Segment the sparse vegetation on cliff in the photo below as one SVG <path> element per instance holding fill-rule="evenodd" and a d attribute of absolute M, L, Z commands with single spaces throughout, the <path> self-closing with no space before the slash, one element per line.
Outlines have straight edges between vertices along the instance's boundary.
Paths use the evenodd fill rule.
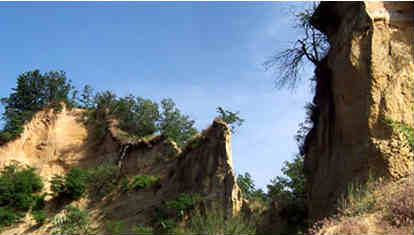
<path fill-rule="evenodd" d="M 6 226 L 9 226 L 18 221 L 31 209 L 36 217 L 36 214 L 40 214 L 44 206 L 44 195 L 39 194 L 43 188 L 43 184 L 41 178 L 35 173 L 35 169 L 28 166 L 22 166 L 16 163 L 5 166 L 0 172 L 0 229 Z"/>
<path fill-rule="evenodd" d="M 388 179 L 370 180 L 363 184 L 352 183 L 348 187 L 348 193 L 340 201 L 338 209 L 338 213 L 334 215 L 317 222 L 309 231 L 310 234 L 413 234 L 412 229 L 414 225 L 414 212 L 413 175 L 397 180 Z"/>
<path fill-rule="evenodd" d="M 5 110 L 2 115 L 2 119 L 6 121 L 2 131 L 0 133 L 0 139 L 5 142 L 15 139 L 23 132 L 23 125 L 32 119 L 35 113 L 48 107 L 53 108 L 57 111 L 62 110 L 61 102 L 65 102 L 68 107 L 72 107 L 75 103 L 76 91 L 72 85 L 70 80 L 67 79 L 65 72 L 61 71 L 44 73 L 42 75 L 38 69 L 20 74 L 17 78 L 16 88 L 14 88 L 12 93 L 7 97 L 1 98 L 1 103 L 5 106 Z"/>

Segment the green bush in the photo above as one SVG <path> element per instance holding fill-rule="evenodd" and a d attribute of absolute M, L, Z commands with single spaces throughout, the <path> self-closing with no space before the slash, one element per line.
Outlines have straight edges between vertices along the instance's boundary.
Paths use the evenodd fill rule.
<path fill-rule="evenodd" d="M 160 183 L 160 177 L 156 176 L 142 175 L 136 175 L 133 180 L 129 186 L 129 190 L 130 189 L 138 190 L 144 188 L 149 188 L 153 186 L 161 184 Z"/>
<path fill-rule="evenodd" d="M 153 229 L 150 227 L 148 227 L 140 225 L 136 225 L 134 230 L 135 234 L 143 234 L 141 235 L 149 234 L 153 234 Z"/>
<path fill-rule="evenodd" d="M 32 215 L 35 220 L 38 226 L 39 225 L 43 225 L 46 220 L 47 216 L 46 212 L 42 210 L 37 210 L 39 211 L 32 211 Z"/>
<path fill-rule="evenodd" d="M 13 211 L 15 210 L 8 208 L 10 207 L 0 207 L 0 229 L 4 227 L 12 225 L 14 223 L 18 222 L 20 218 L 24 216 L 25 213 L 19 212 Z"/>
<path fill-rule="evenodd" d="M 73 167 L 64 177 L 60 175 L 54 175 L 51 181 L 51 190 L 57 197 L 66 198 L 70 200 L 76 200 L 82 197 L 87 189 L 88 183 L 88 171 L 79 168 Z"/>
<path fill-rule="evenodd" d="M 169 201 L 166 203 L 168 208 L 173 209 L 177 212 L 176 213 L 177 218 L 181 219 L 184 217 L 185 213 L 192 209 L 194 209 L 196 203 L 201 200 L 201 197 L 197 195 L 189 195 L 185 193 L 182 193 L 174 200 Z"/>
<path fill-rule="evenodd" d="M 89 215 L 87 211 L 81 210 L 80 208 L 73 206 L 69 205 L 64 208 L 65 212 L 65 216 L 59 216 L 54 217 L 52 226 L 53 234 L 87 234 L 91 232 L 90 226 Z"/>
<path fill-rule="evenodd" d="M 89 194 L 92 196 L 101 197 L 113 190 L 116 187 L 118 180 L 120 172 L 118 167 L 116 165 L 110 164 L 104 164 L 88 171 L 89 177 Z"/>
<path fill-rule="evenodd" d="M 120 189 L 122 193 L 125 193 L 129 191 L 129 179 L 126 177 L 124 178 L 120 181 Z"/>
<path fill-rule="evenodd" d="M 125 223 L 122 221 L 109 221 L 105 223 L 105 232 L 109 233 L 110 234 L 120 234 L 125 233 L 126 229 L 125 228 Z"/>
<path fill-rule="evenodd" d="M 8 226 L 18 221 L 21 217 L 25 215 L 29 209 L 33 206 L 37 208 L 38 201 L 40 196 L 37 194 L 43 189 L 43 184 L 40 177 L 35 173 L 35 169 L 27 166 L 23 167 L 16 163 L 14 163 L 4 167 L 0 172 L 0 227 Z"/>

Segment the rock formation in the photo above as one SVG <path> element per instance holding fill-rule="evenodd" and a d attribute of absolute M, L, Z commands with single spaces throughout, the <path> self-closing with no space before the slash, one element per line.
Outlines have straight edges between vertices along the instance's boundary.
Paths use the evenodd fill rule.
<path fill-rule="evenodd" d="M 83 110 L 77 109 L 69 110 L 65 108 L 57 115 L 53 110 L 40 112 L 36 114 L 32 121 L 26 124 L 21 137 L 0 147 L 0 166 L 16 161 L 37 168 L 46 185 L 45 189 L 49 190 L 49 181 L 54 174 L 63 174 L 73 166 L 88 169 L 104 163 L 118 165 L 122 176 L 134 176 L 140 174 L 155 175 L 160 177 L 160 186 L 154 189 L 144 189 L 123 194 L 118 192 L 113 192 L 99 200 L 90 199 L 84 206 L 91 212 L 92 220 L 98 221 L 95 227 L 103 227 L 99 222 L 109 215 L 104 213 L 110 211 L 110 219 L 123 221 L 128 225 L 149 225 L 155 209 L 163 202 L 175 199 L 180 193 L 197 194 L 207 201 L 211 201 L 232 212 L 238 212 L 242 205 L 241 194 L 236 182 L 232 167 L 231 138 L 229 128 L 222 120 L 215 120 L 212 125 L 201 133 L 193 137 L 182 151 L 175 143 L 160 135 L 156 135 L 147 139 L 131 140 L 122 137 L 122 131 L 117 129 L 115 120 L 106 119 L 110 124 L 103 137 L 97 138 L 94 134 L 93 127 L 87 127 L 80 120 Z M 48 225 L 33 229 L 33 221 L 26 221 L 15 229 L 2 231 L 6 233 L 50 233 Z M 106 118 L 104 114 L 100 117 L 96 118 Z"/>
<path fill-rule="evenodd" d="M 376 176 L 402 177 L 413 172 L 413 153 L 404 135 L 390 127 L 385 120 L 389 119 L 413 127 L 413 8 L 413 2 L 321 2 L 311 20 L 314 26 L 327 35 L 330 45 L 330 50 L 315 71 L 317 79 L 316 92 L 314 99 L 315 108 L 312 119 L 315 125 L 306 138 L 305 174 L 307 179 L 307 189 L 309 201 L 310 218 L 321 218 L 334 208 L 336 200 L 348 183 L 364 178 L 369 174 Z"/>

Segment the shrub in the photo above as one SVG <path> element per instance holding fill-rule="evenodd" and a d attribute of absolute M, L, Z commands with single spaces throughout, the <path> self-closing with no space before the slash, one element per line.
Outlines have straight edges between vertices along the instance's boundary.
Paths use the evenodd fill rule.
<path fill-rule="evenodd" d="M 24 216 L 24 213 L 20 212 L 17 212 L 13 210 L 8 207 L 0 207 L 0 228 L 12 225 L 14 223 L 18 222 L 19 219 Z"/>
<path fill-rule="evenodd" d="M 254 221 L 250 221 L 246 220 L 240 215 L 234 216 L 230 216 L 226 215 L 225 210 L 221 208 L 215 207 L 208 209 L 206 213 L 201 213 L 200 210 L 196 210 L 190 217 L 190 219 L 187 223 L 186 229 L 184 234 L 255 234 L 256 230 Z"/>
<path fill-rule="evenodd" d="M 41 191 L 43 187 L 43 184 L 40 177 L 35 173 L 35 169 L 30 167 L 22 167 L 16 163 L 14 163 L 7 166 L 0 171 L 0 227 L 8 226 L 16 222 L 25 215 L 28 210 L 33 206 L 37 208 L 38 207 L 38 197 L 37 193 Z"/>
<path fill-rule="evenodd" d="M 129 179 L 127 177 L 123 178 L 120 182 L 120 186 L 121 184 L 120 189 L 123 194 L 124 193 L 128 192 L 129 188 Z"/>
<path fill-rule="evenodd" d="M 129 189 L 139 190 L 140 189 L 145 188 L 149 188 L 153 186 L 161 184 L 160 183 L 160 177 L 156 176 L 140 175 L 136 175 L 133 180 L 131 184 L 130 186 L 129 184 Z"/>
<path fill-rule="evenodd" d="M 93 169 L 89 170 L 89 192 L 91 196 L 94 196 L 101 197 L 108 193 L 115 188 L 119 177 L 119 169 L 116 165 L 110 164 L 103 164 Z"/>
<path fill-rule="evenodd" d="M 105 232 L 109 233 L 110 234 L 120 234 L 125 233 L 125 223 L 122 221 L 107 221 L 109 222 L 105 223 Z"/>
<path fill-rule="evenodd" d="M 80 208 L 73 206 L 69 205 L 64 208 L 65 214 L 64 216 L 56 217 L 53 219 L 53 223 L 52 227 L 53 231 L 53 234 L 88 234 L 91 230 L 89 226 L 90 224 L 88 212 L 80 209 Z"/>
<path fill-rule="evenodd" d="M 153 234 L 153 229 L 150 227 L 148 227 L 140 225 L 136 225 L 135 229 L 134 230 L 135 234 L 140 234 L 144 235 L 145 234 Z"/>
<path fill-rule="evenodd" d="M 57 197 L 66 198 L 72 200 L 76 200 L 82 197 L 88 185 L 88 171 L 74 167 L 68 172 L 67 172 L 65 176 L 56 175 L 52 177 L 51 184 L 51 189 Z"/>
<path fill-rule="evenodd" d="M 38 226 L 39 225 L 43 225 L 46 220 L 47 216 L 46 212 L 42 210 L 37 210 L 39 211 L 32 211 L 32 215 L 35 220 Z"/>

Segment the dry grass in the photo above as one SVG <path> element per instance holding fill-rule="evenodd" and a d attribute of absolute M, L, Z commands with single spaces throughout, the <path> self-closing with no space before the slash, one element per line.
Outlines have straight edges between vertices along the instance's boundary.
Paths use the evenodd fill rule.
<path fill-rule="evenodd" d="M 339 213 L 329 218 L 326 218 L 314 224 L 312 228 L 307 231 L 311 234 L 414 234 L 414 206 L 413 183 L 413 174 L 397 181 L 390 180 L 386 181 L 379 180 L 375 181 L 369 181 L 367 185 L 360 186 L 350 185 L 348 189 L 349 195 L 340 200 Z"/>

